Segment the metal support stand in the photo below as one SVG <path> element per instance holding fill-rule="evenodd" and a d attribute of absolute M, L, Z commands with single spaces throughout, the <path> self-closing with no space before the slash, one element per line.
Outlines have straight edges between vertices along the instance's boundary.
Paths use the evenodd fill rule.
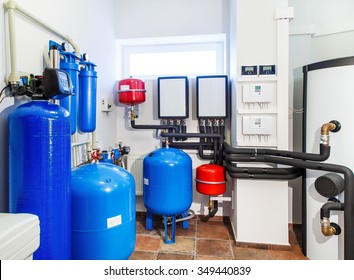
<path fill-rule="evenodd" d="M 178 219 L 176 219 L 176 216 L 177 216 L 181 217 L 182 221 L 179 222 L 179 226 L 184 229 L 188 229 L 188 219 L 184 219 L 188 217 L 188 211 L 178 215 L 163 216 L 164 222 L 164 239 L 166 244 L 173 244 L 175 243 L 176 229 L 176 220 L 178 223 Z M 146 230 L 153 230 L 154 218 L 154 214 L 148 211 L 147 210 L 146 217 Z M 171 239 L 168 238 L 168 225 L 171 224 L 172 226 Z M 171 220 L 167 218 L 169 218 L 170 216 Z"/>

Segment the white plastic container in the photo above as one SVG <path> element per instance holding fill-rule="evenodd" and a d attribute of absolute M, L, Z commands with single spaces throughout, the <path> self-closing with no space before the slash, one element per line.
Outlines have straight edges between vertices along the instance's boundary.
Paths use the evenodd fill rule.
<path fill-rule="evenodd" d="M 40 229 L 38 216 L 30 214 L 18 214 L 0 213 L 0 260 L 29 260 L 33 259 L 33 253 L 38 249 L 40 242 Z"/>

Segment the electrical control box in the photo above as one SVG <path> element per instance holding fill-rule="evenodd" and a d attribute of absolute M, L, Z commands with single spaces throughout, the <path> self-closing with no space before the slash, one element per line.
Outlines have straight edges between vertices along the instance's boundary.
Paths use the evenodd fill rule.
<path fill-rule="evenodd" d="M 217 75 L 215 76 L 198 76 L 196 79 L 197 103 L 197 118 L 212 118 L 214 119 L 219 118 L 227 118 L 228 112 L 227 108 L 228 98 L 228 77 L 225 75 Z"/>
<path fill-rule="evenodd" d="M 275 130 L 275 118 L 272 116 L 243 116 L 242 121 L 243 119 L 242 131 L 244 136 L 245 135 L 270 135 L 274 134 Z"/>
<path fill-rule="evenodd" d="M 242 89 L 242 97 L 243 97 L 242 101 L 245 103 L 271 103 L 274 99 L 274 97 L 275 85 L 270 83 L 253 83 L 249 84 L 243 84 Z"/>
<path fill-rule="evenodd" d="M 174 77 L 158 77 L 158 118 L 179 118 L 183 119 L 188 118 L 189 114 L 189 87 L 188 78 L 183 76 L 178 76 Z"/>
<path fill-rule="evenodd" d="M 108 98 L 101 98 L 101 112 L 111 112 L 113 110 L 113 106 L 112 105 L 109 101 Z"/>

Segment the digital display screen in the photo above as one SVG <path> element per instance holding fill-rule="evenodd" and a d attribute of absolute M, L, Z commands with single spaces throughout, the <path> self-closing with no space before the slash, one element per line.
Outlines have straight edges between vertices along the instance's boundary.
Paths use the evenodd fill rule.
<path fill-rule="evenodd" d="M 263 66 L 263 71 L 271 71 L 272 69 L 272 67 L 270 66 Z"/>
<path fill-rule="evenodd" d="M 245 66 L 245 71 L 248 71 L 253 72 L 254 71 L 254 67 L 248 66 L 246 68 Z"/>
<path fill-rule="evenodd" d="M 68 78 L 66 74 L 62 72 L 58 71 L 59 77 L 59 81 L 61 86 L 63 87 L 64 91 L 70 91 Z"/>

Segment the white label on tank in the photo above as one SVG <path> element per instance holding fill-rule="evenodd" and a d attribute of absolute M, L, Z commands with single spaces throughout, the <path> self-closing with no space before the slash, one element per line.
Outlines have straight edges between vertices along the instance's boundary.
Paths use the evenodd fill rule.
<path fill-rule="evenodd" d="M 149 183 L 149 179 L 145 178 L 143 180 L 144 185 L 147 185 L 148 187 Z"/>
<path fill-rule="evenodd" d="M 122 219 L 121 215 L 119 215 L 109 218 L 107 218 L 107 228 L 111 228 L 115 226 L 120 225 L 122 223 Z"/>
<path fill-rule="evenodd" d="M 130 85 L 121 85 L 120 90 L 130 90 Z"/>

